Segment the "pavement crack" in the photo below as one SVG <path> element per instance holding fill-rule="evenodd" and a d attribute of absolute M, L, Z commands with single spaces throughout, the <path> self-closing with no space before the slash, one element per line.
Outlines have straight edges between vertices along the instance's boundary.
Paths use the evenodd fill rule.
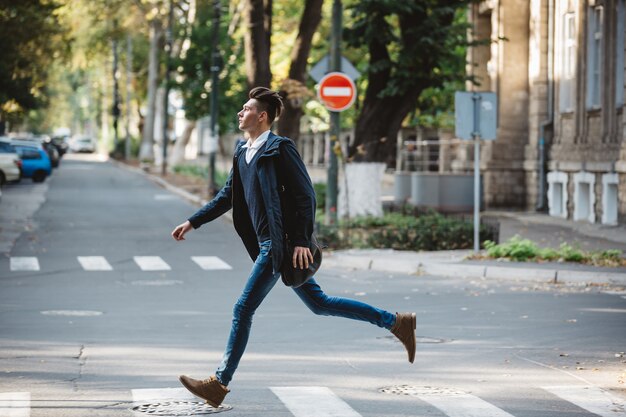
<path fill-rule="evenodd" d="M 86 365 L 87 357 L 84 353 L 85 351 L 85 344 L 81 345 L 77 356 L 72 357 L 78 360 L 78 374 L 76 378 L 69 379 L 73 386 L 73 391 L 78 391 L 78 381 L 82 378 L 84 366 Z"/>

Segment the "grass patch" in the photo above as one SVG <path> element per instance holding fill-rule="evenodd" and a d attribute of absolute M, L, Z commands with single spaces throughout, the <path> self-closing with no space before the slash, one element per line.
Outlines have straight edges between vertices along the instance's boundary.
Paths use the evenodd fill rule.
<path fill-rule="evenodd" d="M 614 250 L 594 251 L 588 252 L 572 246 L 566 243 L 562 243 L 558 249 L 548 248 L 542 248 L 538 246 L 532 241 L 528 239 L 523 239 L 517 235 L 503 243 L 497 244 L 492 241 L 486 241 L 484 245 L 486 252 L 485 254 L 476 256 L 474 258 L 508 259 L 514 261 L 527 262 L 525 261 L 538 262 L 572 262 L 598 266 L 606 266 L 613 267 L 626 266 L 626 259 L 623 259 L 621 250 Z"/>

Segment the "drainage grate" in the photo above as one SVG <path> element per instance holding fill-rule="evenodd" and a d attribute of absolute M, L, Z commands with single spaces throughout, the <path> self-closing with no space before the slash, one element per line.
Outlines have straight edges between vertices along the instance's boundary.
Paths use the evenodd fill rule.
<path fill-rule="evenodd" d="M 465 395 L 468 393 L 457 389 L 445 387 L 419 386 L 401 385 L 385 387 L 378 390 L 383 393 L 399 395 L 404 395 L 420 397 L 423 396 L 460 396 Z"/>
<path fill-rule="evenodd" d="M 224 405 L 220 405 L 217 409 L 203 402 L 195 401 L 173 400 L 171 401 L 167 401 L 149 404 L 143 404 L 132 408 L 132 411 L 139 412 L 149 415 L 156 416 L 199 416 L 220 413 L 226 411 L 232 410 L 232 406 Z"/>

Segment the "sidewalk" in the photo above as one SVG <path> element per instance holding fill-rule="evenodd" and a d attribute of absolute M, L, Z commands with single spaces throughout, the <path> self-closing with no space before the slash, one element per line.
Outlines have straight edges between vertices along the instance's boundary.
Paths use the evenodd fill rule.
<path fill-rule="evenodd" d="M 545 283 L 562 283 L 626 285 L 626 268 L 612 268 L 596 267 L 572 263 L 548 263 L 485 261 L 465 260 L 473 252 L 469 250 L 453 251 L 421 252 L 397 251 L 391 249 L 375 250 L 351 250 L 327 251 L 324 255 L 324 266 L 343 269 L 440 276 L 461 277 L 476 279 L 507 279 Z M 579 222 L 551 217 L 545 214 L 530 212 L 496 211 L 485 211 L 480 216 L 498 219 L 500 223 L 500 243 L 516 235 L 532 240 L 540 246 L 557 248 L 564 242 L 587 251 L 592 250 L 618 249 L 626 253 L 626 226 L 608 226 Z M 166 179 L 115 161 L 117 165 L 149 177 L 165 188 L 198 205 L 205 203 L 199 197 L 168 183 Z M 393 176 L 384 176 L 383 189 L 385 196 L 393 189 Z M 319 168 L 309 168 L 313 181 L 322 181 L 325 173 Z"/>

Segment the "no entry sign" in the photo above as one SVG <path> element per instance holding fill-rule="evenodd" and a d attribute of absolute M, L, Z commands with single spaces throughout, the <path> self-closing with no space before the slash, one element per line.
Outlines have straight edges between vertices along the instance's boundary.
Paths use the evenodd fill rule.
<path fill-rule="evenodd" d="M 318 97 L 322 103 L 329 111 L 340 112 L 349 108 L 354 102 L 356 98 L 356 87 L 352 79 L 344 73 L 338 72 L 331 72 L 324 76 L 319 82 Z"/>

